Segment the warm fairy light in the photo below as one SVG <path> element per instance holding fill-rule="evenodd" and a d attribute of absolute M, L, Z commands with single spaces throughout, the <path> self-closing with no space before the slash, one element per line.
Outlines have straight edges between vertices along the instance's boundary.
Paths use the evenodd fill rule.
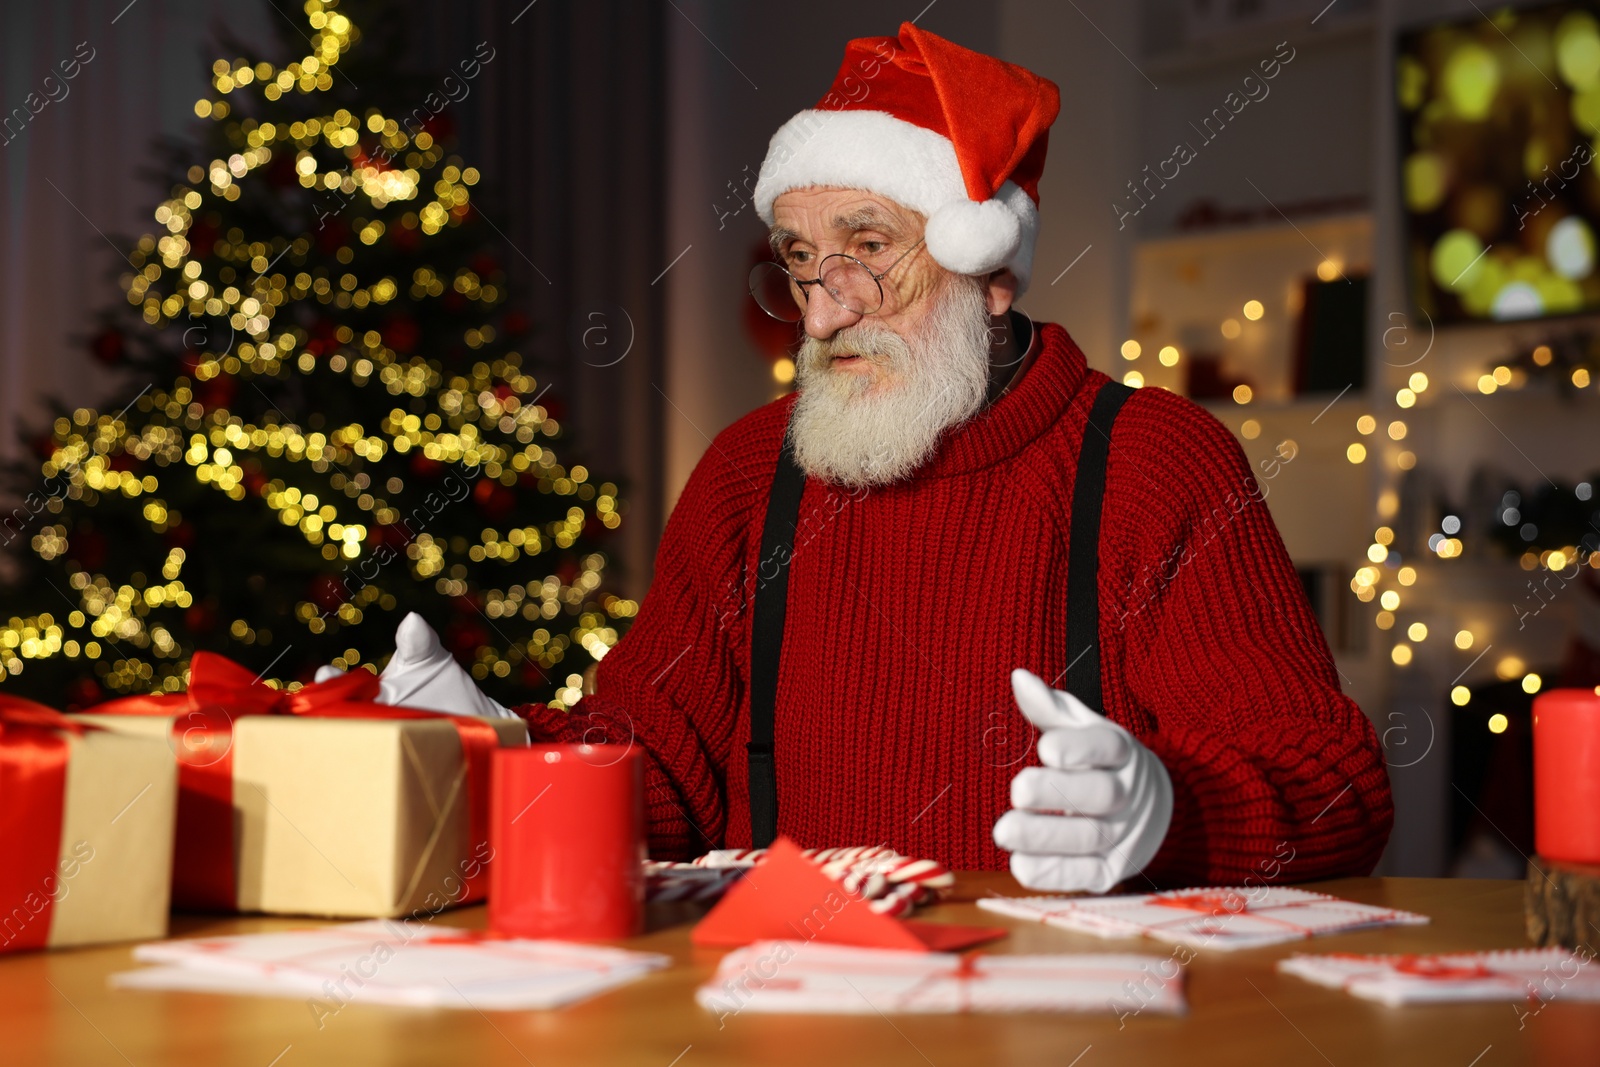
<path fill-rule="evenodd" d="M 1357 419 L 1356 426 L 1359 433 L 1363 435 L 1369 435 L 1373 433 L 1376 427 L 1376 421 L 1374 417 L 1370 415 L 1362 415 Z"/>
<path fill-rule="evenodd" d="M 1375 624 L 1381 630 L 1390 630 L 1394 625 L 1396 620 L 1394 614 L 1389 611 L 1380 611 L 1375 618 Z"/>
<path fill-rule="evenodd" d="M 1124 359 L 1130 361 L 1136 360 L 1140 357 L 1142 349 L 1140 343 L 1134 339 L 1128 339 L 1123 342 L 1120 349 L 1121 354 Z"/>
<path fill-rule="evenodd" d="M 1176 365 L 1180 359 L 1180 354 L 1178 349 L 1172 345 L 1166 345 L 1161 348 L 1158 354 L 1159 362 L 1164 366 L 1171 367 Z"/>
<path fill-rule="evenodd" d="M 1542 685 L 1542 679 L 1540 675 L 1531 672 L 1523 676 L 1521 683 L 1521 687 L 1525 693 L 1532 694 L 1538 693 Z"/>
<path fill-rule="evenodd" d="M 1382 526 L 1375 531 L 1374 540 L 1377 544 L 1386 546 L 1392 543 L 1394 538 L 1394 532 L 1389 526 Z"/>
<path fill-rule="evenodd" d="M 1416 462 L 1416 458 L 1414 453 L 1410 451 L 1402 451 L 1396 455 L 1396 464 L 1401 470 L 1408 471 L 1414 468 Z"/>
<path fill-rule="evenodd" d="M 1236 339 L 1242 334 L 1242 327 L 1238 320 L 1230 317 L 1224 320 L 1220 325 L 1220 332 L 1224 338 L 1230 340 Z"/>
<path fill-rule="evenodd" d="M 1246 419 L 1241 425 L 1241 435 L 1248 440 L 1253 440 L 1260 436 L 1261 428 L 1260 423 L 1254 419 Z"/>
<path fill-rule="evenodd" d="M 1525 662 L 1517 656 L 1506 656 L 1496 664 L 1496 676 L 1502 680 L 1508 681 L 1524 673 L 1525 669 Z"/>
<path fill-rule="evenodd" d="M 1552 362 L 1553 356 L 1551 348 L 1547 345 L 1542 344 L 1537 346 L 1532 350 L 1531 357 L 1534 363 L 1538 366 L 1542 367 L 1547 366 Z"/>
<path fill-rule="evenodd" d="M 1513 375 L 1510 367 L 1503 365 L 1498 365 L 1493 369 L 1492 376 L 1493 380 L 1500 386 L 1506 386 L 1512 383 Z"/>
<path fill-rule="evenodd" d="M 1367 451 L 1363 444 L 1357 442 L 1349 445 L 1346 452 L 1349 462 L 1353 464 L 1360 464 L 1366 459 Z"/>
<path fill-rule="evenodd" d="M 1465 706 L 1471 701 L 1471 692 L 1469 688 L 1463 685 L 1456 685 L 1451 690 L 1450 697 L 1453 703 L 1458 706 Z"/>
<path fill-rule="evenodd" d="M 1454 639 L 1455 646 L 1459 649 L 1465 650 L 1470 648 L 1474 642 L 1474 636 L 1470 630 L 1463 629 L 1457 632 Z"/>
<path fill-rule="evenodd" d="M 1330 258 L 1324 260 L 1318 264 L 1316 271 L 1318 278 L 1326 283 L 1337 279 L 1341 275 L 1342 266 L 1338 261 Z"/>
<path fill-rule="evenodd" d="M 1408 627 L 1407 634 L 1411 641 L 1420 643 L 1425 640 L 1428 634 L 1428 629 L 1425 624 L 1420 622 L 1414 622 Z"/>
<path fill-rule="evenodd" d="M 1246 405 L 1250 403 L 1253 397 L 1253 391 L 1249 385 L 1245 384 L 1240 384 L 1234 388 L 1232 395 L 1235 402 L 1241 405 Z"/>
<path fill-rule="evenodd" d="M 1370 545 L 1367 551 L 1367 556 L 1370 561 L 1374 563 L 1382 563 L 1388 558 L 1388 550 L 1383 544 L 1375 543 Z"/>
<path fill-rule="evenodd" d="M 1582 367 L 1575 368 L 1571 375 L 1571 381 L 1574 387 L 1581 389 L 1587 388 L 1590 384 L 1591 380 L 1591 375 L 1589 369 Z"/>
<path fill-rule="evenodd" d="M 1561 550 L 1551 550 L 1546 558 L 1542 561 L 1548 569 L 1557 571 L 1565 569 L 1568 563 L 1568 557 L 1566 553 Z"/>
<path fill-rule="evenodd" d="M 1410 586 L 1414 584 L 1416 580 L 1417 574 L 1416 570 L 1409 565 L 1400 567 L 1397 573 L 1397 579 L 1402 586 Z"/>
<path fill-rule="evenodd" d="M 787 384 L 795 381 L 796 367 L 794 360 L 787 357 L 782 357 L 773 364 L 772 373 L 775 381 L 781 384 Z"/>
<path fill-rule="evenodd" d="M 1426 374 L 1420 371 L 1412 374 L 1409 379 L 1408 384 L 1410 389 L 1415 393 L 1419 394 L 1425 391 L 1429 385 L 1429 380 Z"/>
<path fill-rule="evenodd" d="M 1397 643 L 1391 651 L 1391 660 L 1398 666 L 1405 666 L 1411 663 L 1413 658 L 1413 649 L 1405 643 Z"/>
<path fill-rule="evenodd" d="M 1404 409 L 1408 409 L 1415 405 L 1416 399 L 1416 394 L 1409 388 L 1402 388 L 1396 392 L 1396 402 L 1398 406 Z"/>
<path fill-rule="evenodd" d="M 1497 712 L 1490 716 L 1487 725 L 1490 732 L 1496 734 L 1501 734 L 1508 728 L 1508 718 L 1502 713 Z"/>
<path fill-rule="evenodd" d="M 1264 305 L 1258 300 L 1251 299 L 1245 303 L 1242 310 L 1244 317 L 1252 321 L 1256 321 L 1261 319 L 1264 314 Z"/>
<path fill-rule="evenodd" d="M 1495 392 L 1498 388 L 1498 384 L 1492 375 L 1484 374 L 1477 379 L 1477 387 L 1480 393 L 1487 395 Z"/>
<path fill-rule="evenodd" d="M 1392 439 L 1398 441 L 1404 439 L 1407 433 L 1407 426 L 1402 420 L 1395 420 L 1390 423 L 1387 429 L 1388 436 Z"/>
<path fill-rule="evenodd" d="M 1401 601 L 1399 593 L 1394 590 L 1388 590 L 1383 592 L 1380 598 L 1380 606 L 1384 609 L 1390 611 L 1395 611 L 1400 607 Z"/>
<path fill-rule="evenodd" d="M 1123 383 L 1128 386 L 1135 388 L 1141 388 L 1144 384 L 1144 376 L 1137 370 L 1127 371 L 1123 378 Z"/>

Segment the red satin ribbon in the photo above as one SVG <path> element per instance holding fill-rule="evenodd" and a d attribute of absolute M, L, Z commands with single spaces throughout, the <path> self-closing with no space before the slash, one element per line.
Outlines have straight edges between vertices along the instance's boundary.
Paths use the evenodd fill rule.
<path fill-rule="evenodd" d="M 93 713 L 174 716 L 172 742 L 179 761 L 180 798 L 174 856 L 173 903 L 178 907 L 230 911 L 237 909 L 233 799 L 232 722 L 239 716 L 261 714 L 378 720 L 441 719 L 450 721 L 458 732 L 466 765 L 465 785 L 468 793 L 469 851 L 475 852 L 488 836 L 488 785 L 492 753 L 499 746 L 498 734 L 484 719 L 374 704 L 380 688 L 377 677 L 361 669 L 287 693 L 261 683 L 249 670 L 219 654 L 201 651 L 192 656 L 188 692 L 119 698 L 91 709 Z M 476 877 L 466 878 L 464 903 L 484 899 L 487 889 L 486 865 L 481 865 Z"/>
<path fill-rule="evenodd" d="M 50 708 L 23 699 L 0 695 L 0 851 L 0 951 L 47 947 L 51 924 L 64 806 L 69 745 L 63 733 L 83 734 L 85 728 Z M 36 911 L 28 902 L 31 896 L 42 903 Z"/>

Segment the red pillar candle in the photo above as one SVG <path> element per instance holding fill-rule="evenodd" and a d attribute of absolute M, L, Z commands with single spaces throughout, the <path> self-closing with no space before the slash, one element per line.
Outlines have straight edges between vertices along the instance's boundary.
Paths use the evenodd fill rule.
<path fill-rule="evenodd" d="M 1594 689 L 1555 689 L 1537 696 L 1533 705 L 1536 848 L 1541 856 L 1554 860 L 1585 864 L 1600 864 L 1600 688 Z"/>
<path fill-rule="evenodd" d="M 491 930 L 512 936 L 574 940 L 613 940 L 642 932 L 646 849 L 643 798 L 643 761 L 640 751 L 630 745 L 536 745 L 496 750 L 491 785 L 490 840 L 493 851 L 490 875 L 488 914 Z"/>

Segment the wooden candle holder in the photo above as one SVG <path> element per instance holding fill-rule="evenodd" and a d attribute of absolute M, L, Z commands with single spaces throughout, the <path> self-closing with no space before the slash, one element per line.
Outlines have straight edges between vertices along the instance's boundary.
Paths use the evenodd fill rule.
<path fill-rule="evenodd" d="M 1559 946 L 1585 950 L 1591 957 L 1600 951 L 1600 867 L 1556 862 L 1537 856 L 1530 860 L 1524 896 L 1524 905 L 1527 935 L 1533 943 L 1543 946 Z"/>

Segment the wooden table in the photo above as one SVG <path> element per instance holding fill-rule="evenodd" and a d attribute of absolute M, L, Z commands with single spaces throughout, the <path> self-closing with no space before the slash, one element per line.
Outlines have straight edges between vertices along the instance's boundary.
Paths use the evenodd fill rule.
<path fill-rule="evenodd" d="M 106 975 L 135 966 L 128 945 L 0 957 L 0 1061 L 8 1064 L 215 1065 L 286 1067 L 422 1064 L 633 1064 L 655 1067 L 767 1064 L 843 1065 L 1048 1063 L 1068 1067 L 1137 1064 L 1421 1064 L 1480 1067 L 1531 1062 L 1572 1067 L 1600 1062 L 1600 1006 L 1553 1001 L 1532 1015 L 1527 1003 L 1388 1008 L 1274 972 L 1273 961 L 1293 951 L 1424 952 L 1524 947 L 1520 882 L 1406 879 L 1346 879 L 1311 886 L 1344 897 L 1428 914 L 1432 925 L 1367 932 L 1244 952 L 1200 951 L 1187 970 L 1189 1014 L 1179 1019 L 1147 1013 L 1120 1021 L 1114 1015 L 766 1016 L 746 1013 L 724 1020 L 695 1006 L 693 995 L 722 953 L 691 946 L 688 931 L 703 906 L 653 906 L 649 932 L 629 945 L 671 955 L 677 965 L 583 1004 L 548 1012 L 419 1011 L 349 1005 L 318 1027 L 314 1011 L 302 1000 L 111 990 Z M 923 913 L 930 919 L 1011 926 L 1013 935 L 988 947 L 992 952 L 1139 951 L 1168 957 L 1172 948 L 1151 942 L 1104 941 L 980 912 L 972 902 L 988 892 L 1021 893 L 1008 875 L 963 874 L 954 899 Z M 178 937 L 305 927 L 306 919 L 181 917 L 173 923 Z M 481 907 L 439 916 L 441 923 L 481 928 L 486 917 Z"/>

